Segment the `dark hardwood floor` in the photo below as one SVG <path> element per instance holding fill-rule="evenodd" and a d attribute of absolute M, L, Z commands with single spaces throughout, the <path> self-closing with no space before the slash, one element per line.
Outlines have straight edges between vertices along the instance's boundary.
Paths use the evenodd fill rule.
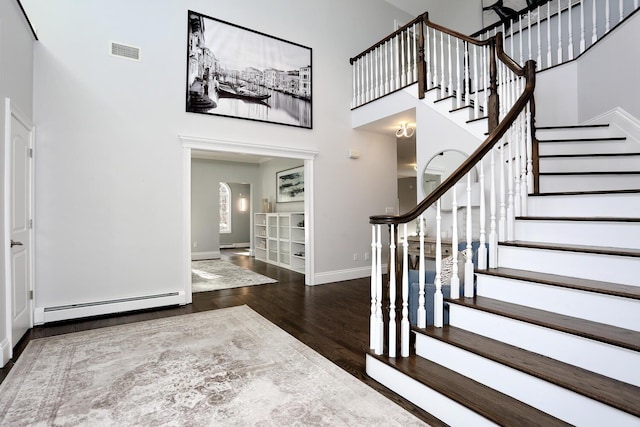
<path fill-rule="evenodd" d="M 304 275 L 259 261 L 236 250 L 224 250 L 222 258 L 261 274 L 274 278 L 278 283 L 193 294 L 193 301 L 190 305 L 60 322 L 35 327 L 20 341 L 14 350 L 14 361 L 18 359 L 30 340 L 50 336 L 140 321 L 241 305 L 245 304 L 267 319 L 316 351 L 349 373 L 389 398 L 424 421 L 435 426 L 444 426 L 442 422 L 404 399 L 396 395 L 367 376 L 365 370 L 365 353 L 368 348 L 369 334 L 370 282 L 368 278 L 353 280 L 310 287 L 304 285 Z M 4 380 L 14 362 L 9 362 L 0 372 L 0 383 Z"/>

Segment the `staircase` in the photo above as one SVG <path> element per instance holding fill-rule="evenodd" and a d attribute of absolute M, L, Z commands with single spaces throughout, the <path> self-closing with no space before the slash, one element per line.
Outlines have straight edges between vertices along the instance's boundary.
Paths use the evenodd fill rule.
<path fill-rule="evenodd" d="M 411 328 L 415 338 L 415 354 L 402 359 L 367 353 L 367 374 L 449 425 L 527 425 L 640 426 L 640 214 L 640 147 L 606 125 L 580 126 L 538 128 L 540 168 L 540 193 L 529 197 L 527 214 L 516 218 L 515 240 L 498 243 L 498 267 L 476 271 L 476 297 L 448 299 L 450 324 L 443 327 Z"/>

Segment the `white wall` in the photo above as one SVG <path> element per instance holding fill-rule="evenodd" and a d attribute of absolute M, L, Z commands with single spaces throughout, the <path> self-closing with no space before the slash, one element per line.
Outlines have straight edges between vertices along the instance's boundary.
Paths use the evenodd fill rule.
<path fill-rule="evenodd" d="M 242 163 L 194 158 L 192 162 L 191 177 L 191 231 L 192 253 L 193 259 L 205 259 L 219 256 L 220 246 L 221 241 L 218 222 L 219 209 L 218 190 L 218 183 L 222 181 L 227 182 L 242 182 L 250 184 L 254 190 L 251 194 L 251 200 L 254 209 L 260 209 L 260 204 L 262 175 L 258 164 Z M 250 242 L 250 237 L 245 241 Z M 192 246 L 197 242 L 197 247 Z"/>
<path fill-rule="evenodd" d="M 304 148 L 319 151 L 315 163 L 315 272 L 324 274 L 367 265 L 366 261 L 353 262 L 352 252 L 369 250 L 368 216 L 395 204 L 395 147 L 389 138 L 352 130 L 350 123 L 351 69 L 347 60 L 387 34 L 394 19 L 405 20 L 408 15 L 380 0 L 304 2 L 289 0 L 214 2 L 202 0 L 164 1 L 150 0 L 24 1 L 41 39 L 35 53 L 35 120 L 38 126 L 37 201 L 37 307 L 45 307 L 184 290 L 182 234 L 183 167 L 178 134 L 272 146 Z M 184 112 L 186 76 L 187 13 L 189 9 L 313 48 L 313 130 L 274 125 Z M 141 63 L 112 57 L 107 53 L 110 40 L 142 47 Z M 346 157 L 349 148 L 359 149 L 364 154 L 356 163 Z"/>
<path fill-rule="evenodd" d="M 13 105 L 17 106 L 29 119 L 33 119 L 33 47 L 34 39 L 30 29 L 20 10 L 17 1 L 11 0 L 0 1 L 0 117 L 2 141 L 2 149 L 0 149 L 0 164 L 4 165 L 5 160 L 4 147 L 4 129 L 9 124 L 5 123 L 4 98 L 10 98 Z M 9 237 L 5 233 L 4 226 L 0 230 L 0 276 L 1 280 L 0 295 L 0 366 L 4 366 L 8 359 L 11 344 L 8 340 L 8 329 L 12 326 L 7 323 L 7 300 L 9 296 L 5 286 L 5 275 L 4 260 L 7 253 L 7 244 Z M 4 174 L 0 174 L 0 200 L 4 200 L 5 179 Z"/>

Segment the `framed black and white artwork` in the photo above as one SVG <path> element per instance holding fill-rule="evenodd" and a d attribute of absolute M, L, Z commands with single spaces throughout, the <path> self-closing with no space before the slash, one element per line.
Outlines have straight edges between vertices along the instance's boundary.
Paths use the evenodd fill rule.
<path fill-rule="evenodd" d="M 312 129 L 312 49 L 192 11 L 188 11 L 187 81 L 186 86 L 186 112 L 223 116 Z"/>
<path fill-rule="evenodd" d="M 300 166 L 298 167 L 282 171 L 276 173 L 276 194 L 277 192 L 276 201 L 277 203 L 290 202 L 295 202 L 304 201 L 304 166 Z"/>

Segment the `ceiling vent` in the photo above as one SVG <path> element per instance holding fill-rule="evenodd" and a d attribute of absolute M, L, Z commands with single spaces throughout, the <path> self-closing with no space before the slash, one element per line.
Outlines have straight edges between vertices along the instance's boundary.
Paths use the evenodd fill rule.
<path fill-rule="evenodd" d="M 140 57 L 141 49 L 137 47 L 121 44 L 122 43 L 110 42 L 110 55 L 128 59 L 140 61 Z"/>

